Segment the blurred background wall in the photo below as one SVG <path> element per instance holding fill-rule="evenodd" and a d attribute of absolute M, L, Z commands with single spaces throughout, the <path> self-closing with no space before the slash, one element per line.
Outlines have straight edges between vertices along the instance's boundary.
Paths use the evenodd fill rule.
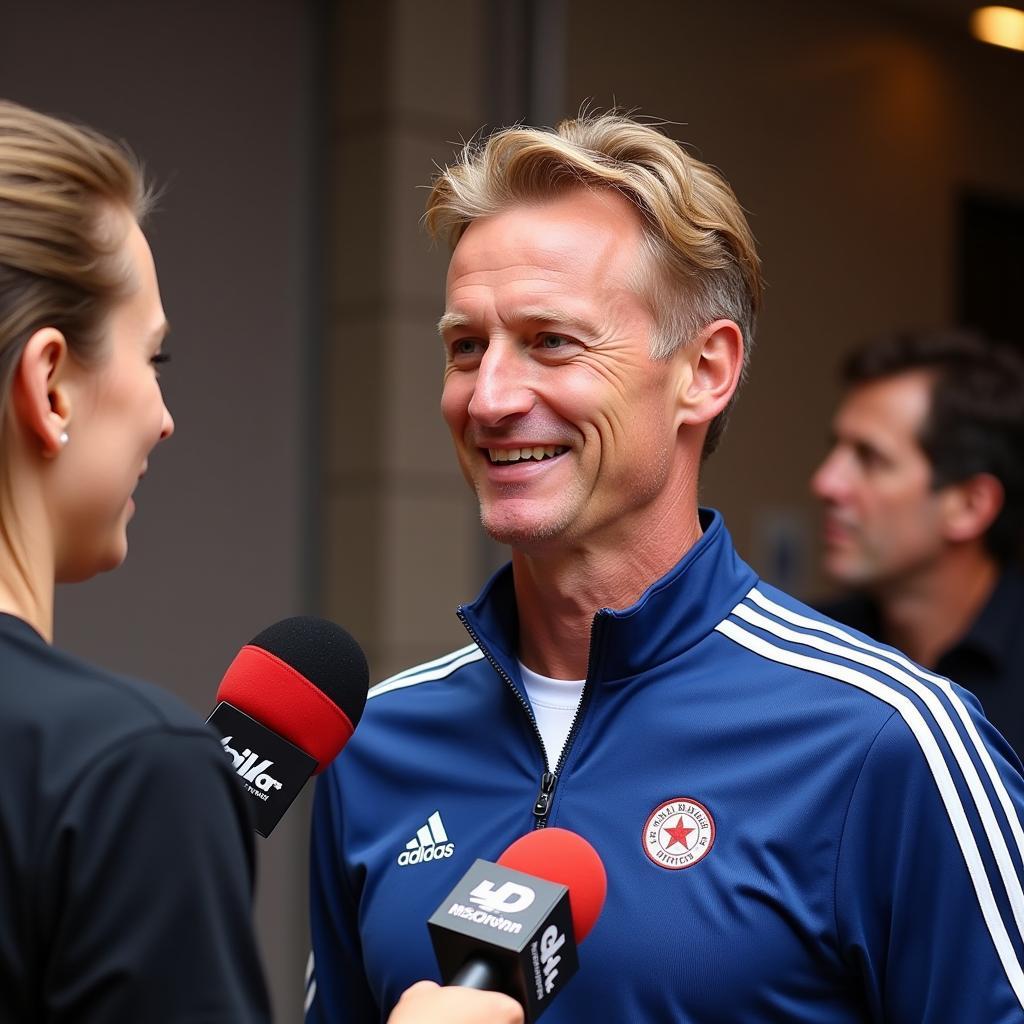
<path fill-rule="evenodd" d="M 161 682 L 205 714 L 233 652 L 262 627 L 285 615 L 314 611 L 336 619 L 363 641 L 376 678 L 466 643 L 454 613 L 505 555 L 481 535 L 438 412 L 441 354 L 433 326 L 442 309 L 446 252 L 429 244 L 419 222 L 431 170 L 483 126 L 523 121 L 549 124 L 581 107 L 618 105 L 669 122 L 669 133 L 722 169 L 750 214 L 769 286 L 749 381 L 722 447 L 707 466 L 702 497 L 724 511 L 741 551 L 769 578 L 805 596 L 820 592 L 808 476 L 825 450 L 837 362 L 845 349 L 880 330 L 994 316 L 1002 334 L 1021 334 L 1013 298 L 1021 294 L 1020 210 L 1024 207 L 1024 145 L 1018 123 L 1024 88 L 1024 56 L 971 40 L 962 0 L 633 1 L 627 5 L 597 0 L 194 0 L 0 1 L 0 94 L 129 139 L 166 191 L 149 229 L 172 329 L 166 391 L 178 431 L 153 457 L 130 534 L 131 557 L 120 572 L 60 593 L 57 642 L 111 667 Z M 301 1019 L 308 797 L 261 848 L 258 921 L 280 1022 Z M 980 307 L 969 301 L 969 283 L 1003 281 Z"/>

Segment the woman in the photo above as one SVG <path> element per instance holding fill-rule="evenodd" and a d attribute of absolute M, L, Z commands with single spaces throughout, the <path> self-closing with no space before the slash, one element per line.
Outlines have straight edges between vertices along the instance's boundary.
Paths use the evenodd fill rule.
<path fill-rule="evenodd" d="M 245 809 L 222 752 L 203 723 L 173 697 L 157 688 L 116 677 L 52 648 L 54 583 L 82 580 L 121 564 L 127 553 L 127 525 L 135 509 L 132 495 L 154 447 L 174 431 L 157 379 L 166 325 L 151 254 L 140 227 L 149 201 L 137 164 L 119 147 L 96 134 L 0 101 L 0 778 L 0 1019 L 6 1021 L 265 1021 L 270 1014 L 249 921 L 254 854 Z"/>
<path fill-rule="evenodd" d="M 166 326 L 151 252 L 140 227 L 150 202 L 139 168 L 129 153 L 98 134 L 0 100 L 0 780 L 0 1021 L 15 1022 L 185 1022 L 256 1024 L 271 1017 L 250 923 L 253 851 L 246 806 L 221 749 L 202 721 L 161 689 L 114 676 L 51 647 L 55 582 L 83 580 L 119 565 L 127 554 L 127 525 L 135 510 L 133 494 L 155 446 L 174 431 L 158 382 Z M 497 995 L 447 990 L 422 982 L 404 999 L 396 1021 L 521 1021 L 518 1004 Z"/>

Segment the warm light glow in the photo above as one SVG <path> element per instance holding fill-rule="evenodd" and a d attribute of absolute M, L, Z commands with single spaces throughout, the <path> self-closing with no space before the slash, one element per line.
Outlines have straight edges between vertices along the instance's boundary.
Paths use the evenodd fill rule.
<path fill-rule="evenodd" d="M 975 10 L 971 15 L 970 28 L 973 35 L 981 41 L 1008 48 L 1024 51 L 1024 11 L 1004 6 L 988 6 Z"/>

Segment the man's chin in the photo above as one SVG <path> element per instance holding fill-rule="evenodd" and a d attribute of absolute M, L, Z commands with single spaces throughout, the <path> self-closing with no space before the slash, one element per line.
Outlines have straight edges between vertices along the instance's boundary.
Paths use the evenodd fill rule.
<path fill-rule="evenodd" d="M 496 542 L 516 549 L 525 550 L 544 546 L 562 537 L 565 529 L 564 524 L 555 521 L 488 513 L 486 509 L 481 509 L 481 523 L 488 536 Z"/>
<path fill-rule="evenodd" d="M 822 564 L 824 572 L 829 581 L 838 587 L 846 589 L 861 589 L 870 582 L 870 575 L 863 566 L 853 559 L 838 552 L 826 552 Z"/>

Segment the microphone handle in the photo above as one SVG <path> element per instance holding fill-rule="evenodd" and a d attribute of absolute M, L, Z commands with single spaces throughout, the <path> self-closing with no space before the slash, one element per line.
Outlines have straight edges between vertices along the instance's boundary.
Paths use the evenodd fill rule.
<path fill-rule="evenodd" d="M 448 983 L 449 985 L 463 987 L 485 991 L 505 992 L 500 973 L 492 963 L 479 957 L 472 957 L 463 964 Z"/>

